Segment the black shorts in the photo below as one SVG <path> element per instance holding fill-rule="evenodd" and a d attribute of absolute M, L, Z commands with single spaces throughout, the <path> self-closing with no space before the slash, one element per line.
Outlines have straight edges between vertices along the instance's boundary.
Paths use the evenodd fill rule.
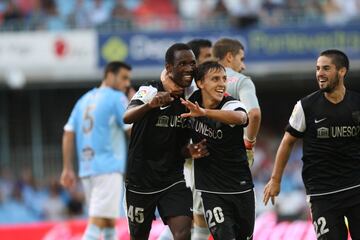
<path fill-rule="evenodd" d="M 238 194 L 219 194 L 202 192 L 201 195 L 204 207 L 205 216 L 209 229 L 214 239 L 214 240 L 247 239 L 251 240 L 253 234 L 255 219 L 255 202 L 254 191 L 250 190 L 249 192 Z"/>
<path fill-rule="evenodd" d="M 349 190 L 342 192 L 321 197 L 310 197 L 310 205 L 312 216 L 313 224 L 316 234 L 318 240 L 348 240 L 348 227 L 353 240 L 360 240 L 360 198 L 359 189 Z M 345 220 L 345 216 L 349 226 L 347 227 Z"/>
<path fill-rule="evenodd" d="M 126 194 L 127 214 L 130 233 L 131 237 L 147 237 L 150 231 L 152 222 L 155 218 L 155 209 L 158 208 L 159 213 L 164 223 L 167 224 L 166 222 L 169 217 L 182 216 L 188 216 L 192 218 L 192 194 L 190 188 L 186 188 L 185 182 L 181 182 L 163 191 L 155 193 L 149 194 L 135 193 L 127 189 L 126 190 Z"/>

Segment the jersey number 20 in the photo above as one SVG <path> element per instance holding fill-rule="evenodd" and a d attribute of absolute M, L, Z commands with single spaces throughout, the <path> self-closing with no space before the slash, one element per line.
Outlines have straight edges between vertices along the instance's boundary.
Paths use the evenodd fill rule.
<path fill-rule="evenodd" d="M 210 210 L 210 209 L 206 211 L 206 216 L 208 223 L 209 228 L 210 228 L 216 225 L 216 223 L 220 223 L 224 222 L 224 216 L 223 211 L 221 207 L 216 207 L 212 210 Z M 213 221 L 213 217 L 214 219 L 216 221 Z"/>

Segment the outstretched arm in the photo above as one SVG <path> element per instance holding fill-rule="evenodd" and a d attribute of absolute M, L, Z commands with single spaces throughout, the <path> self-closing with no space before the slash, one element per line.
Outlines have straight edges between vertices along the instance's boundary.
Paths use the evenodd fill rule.
<path fill-rule="evenodd" d="M 222 110 L 212 109 L 207 109 L 200 107 L 198 103 L 197 102 L 193 103 L 191 101 L 187 100 L 181 99 L 182 104 L 186 106 L 190 111 L 191 112 L 181 114 L 181 117 L 198 117 L 205 116 L 212 119 L 226 124 L 233 125 L 242 125 L 247 123 L 247 114 L 243 111 Z"/>
<path fill-rule="evenodd" d="M 292 149 L 297 140 L 298 139 L 290 134 L 291 133 L 286 132 L 284 135 L 277 152 L 275 160 L 275 164 L 272 173 L 271 178 L 264 188 L 264 196 L 263 201 L 266 206 L 269 200 L 271 197 L 271 201 L 274 206 L 275 201 L 275 197 L 280 193 L 280 187 L 282 176 L 290 155 Z"/>

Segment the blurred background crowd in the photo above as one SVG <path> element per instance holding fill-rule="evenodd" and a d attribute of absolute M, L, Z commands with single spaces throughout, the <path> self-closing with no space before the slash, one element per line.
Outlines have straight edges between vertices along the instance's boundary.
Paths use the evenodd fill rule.
<path fill-rule="evenodd" d="M 343 0 L 2 0 L 0 4 L 0 28 L 4 30 L 21 30 L 25 29 L 36 30 L 40 29 L 57 30 L 62 30 L 70 28 L 88 28 L 95 27 L 101 30 L 109 31 L 120 28 L 127 30 L 139 29 L 144 30 L 191 30 L 198 27 L 211 29 L 216 27 L 231 26 L 235 28 L 240 28 L 257 26 L 302 25 L 326 24 L 331 25 L 344 25 L 359 22 L 360 0 L 347 0 L 345 5 Z"/>

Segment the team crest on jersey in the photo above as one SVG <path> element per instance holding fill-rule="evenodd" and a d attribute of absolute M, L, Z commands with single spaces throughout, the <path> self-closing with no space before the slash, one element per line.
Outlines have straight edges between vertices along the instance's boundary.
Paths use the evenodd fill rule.
<path fill-rule="evenodd" d="M 322 139 L 326 138 L 329 138 L 329 129 L 325 127 L 320 127 L 322 128 L 318 128 L 317 131 L 317 138 L 324 138 Z"/>
<path fill-rule="evenodd" d="M 157 127 L 168 127 L 169 125 L 169 117 L 165 115 L 161 115 L 161 117 L 160 115 L 156 124 Z"/>

